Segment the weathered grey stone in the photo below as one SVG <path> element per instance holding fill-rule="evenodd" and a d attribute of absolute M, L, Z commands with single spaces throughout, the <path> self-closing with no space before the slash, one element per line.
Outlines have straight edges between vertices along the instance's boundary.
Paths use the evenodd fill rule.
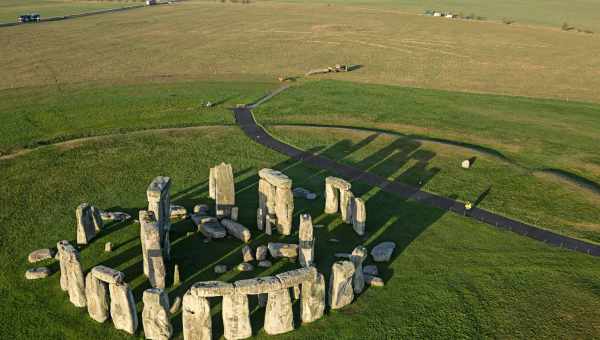
<path fill-rule="evenodd" d="M 27 270 L 25 274 L 26 279 L 31 280 L 44 278 L 48 277 L 51 273 L 50 269 L 46 267 L 38 267 L 36 268 L 32 268 Z"/>
<path fill-rule="evenodd" d="M 182 299 L 180 296 L 176 296 L 169 310 L 169 314 L 172 315 L 174 315 L 178 313 L 181 308 L 182 304 Z"/>
<path fill-rule="evenodd" d="M 333 185 L 326 182 L 325 193 L 325 214 L 334 214 L 338 212 L 339 204 L 339 190 Z"/>
<path fill-rule="evenodd" d="M 130 219 L 131 217 L 130 215 L 124 212 L 108 212 L 100 211 L 100 216 L 103 221 L 110 221 L 108 222 L 117 221 L 124 221 Z"/>
<path fill-rule="evenodd" d="M 192 285 L 188 291 L 188 293 L 196 296 L 203 297 L 213 297 L 229 295 L 234 293 L 235 289 L 233 284 L 220 281 L 201 281 L 203 282 L 198 282 Z"/>
<path fill-rule="evenodd" d="M 125 278 L 124 273 L 114 269 L 101 265 L 92 268 L 91 271 L 95 278 L 107 283 L 123 283 Z"/>
<path fill-rule="evenodd" d="M 65 255 L 65 248 L 69 245 L 69 241 L 64 240 L 57 242 L 57 253 L 56 257 L 59 262 L 60 272 L 60 286 L 63 291 L 68 291 L 68 278 L 66 266 L 66 261 L 62 260 Z"/>
<path fill-rule="evenodd" d="M 294 207 L 293 194 L 289 188 L 277 187 L 276 192 L 276 208 L 275 208 L 277 219 L 277 228 L 279 233 L 283 235 L 290 235 L 292 228 L 292 223 Z"/>
<path fill-rule="evenodd" d="M 335 177 L 329 176 L 330 177 L 326 177 L 325 182 L 327 186 L 327 184 L 331 185 L 339 190 L 350 190 L 351 188 L 351 183 L 343 179 Z"/>
<path fill-rule="evenodd" d="M 116 329 L 122 330 L 133 335 L 136 331 L 138 326 L 138 318 L 134 298 L 131 289 L 127 283 L 117 283 L 113 284 L 109 284 L 110 300 L 110 314 Z"/>
<path fill-rule="evenodd" d="M 259 171 L 259 177 L 265 180 L 272 185 L 283 188 L 292 189 L 292 180 L 287 176 L 281 172 L 273 169 L 264 168 Z"/>
<path fill-rule="evenodd" d="M 227 272 L 227 266 L 225 265 L 215 265 L 214 270 L 215 273 L 217 274 L 221 274 Z"/>
<path fill-rule="evenodd" d="M 144 273 L 149 280 L 152 287 L 157 288 L 165 288 L 166 284 L 166 268 L 163 249 L 161 247 L 161 233 L 158 222 L 154 219 L 154 215 L 152 212 L 148 212 L 141 210 L 139 214 L 141 227 L 140 234 L 143 258 L 143 265 Z"/>
<path fill-rule="evenodd" d="M 92 220 L 96 233 L 100 232 L 103 228 L 103 222 L 100 209 L 94 206 L 91 206 L 91 210 Z"/>
<path fill-rule="evenodd" d="M 259 267 L 266 268 L 271 267 L 272 265 L 271 261 L 267 260 L 262 260 L 264 261 L 260 261 L 258 264 Z"/>
<path fill-rule="evenodd" d="M 364 275 L 365 279 L 365 282 L 371 286 L 376 287 L 383 287 L 384 285 L 384 281 L 379 277 L 367 274 Z"/>
<path fill-rule="evenodd" d="M 301 290 L 301 302 L 300 306 L 301 314 L 301 319 L 303 323 L 309 323 L 319 319 L 323 316 L 325 308 L 325 280 L 323 274 L 317 273 L 315 280 L 309 280 L 302 283 Z"/>
<path fill-rule="evenodd" d="M 231 217 L 231 208 L 235 206 L 235 190 L 233 172 L 231 164 L 221 163 L 211 169 L 210 174 L 209 186 L 212 190 L 209 193 L 216 203 L 216 214 L 218 218 Z"/>
<path fill-rule="evenodd" d="M 77 307 L 86 307 L 85 288 L 85 280 L 80 260 L 80 254 L 71 244 L 64 246 L 62 255 L 61 256 L 61 263 L 64 262 L 67 277 L 69 300 Z"/>
<path fill-rule="evenodd" d="M 39 249 L 34 251 L 30 253 L 28 257 L 28 262 L 33 263 L 49 259 L 52 259 L 54 255 L 54 251 L 51 249 L 47 248 L 45 249 Z"/>
<path fill-rule="evenodd" d="M 391 257 L 396 246 L 394 242 L 393 242 L 387 241 L 389 242 L 383 242 L 375 246 L 371 251 L 371 257 L 372 255 L 374 261 L 377 262 L 386 262 L 390 261 Z"/>
<path fill-rule="evenodd" d="M 161 288 L 152 288 L 144 291 L 143 296 L 143 306 L 142 319 L 144 330 L 144 335 L 146 339 L 169 339 L 173 334 L 173 328 L 170 321 L 169 306 L 169 300 L 167 295 Z"/>
<path fill-rule="evenodd" d="M 253 254 L 253 250 L 252 249 L 249 245 L 245 245 L 242 249 L 242 257 L 244 262 L 250 262 L 254 260 Z"/>
<path fill-rule="evenodd" d="M 252 331 L 249 314 L 249 307 L 247 294 L 232 294 L 223 296 L 222 307 L 222 314 L 224 330 L 224 337 L 229 340 L 238 339 L 244 339 L 252 336 Z"/>
<path fill-rule="evenodd" d="M 254 270 L 254 266 L 250 263 L 246 262 L 244 262 L 237 265 L 236 269 L 241 272 L 245 272 Z"/>
<path fill-rule="evenodd" d="M 262 246 L 258 246 L 256 250 L 256 260 L 258 261 L 262 261 L 266 259 L 267 258 L 268 248 L 267 246 L 261 245 Z"/>
<path fill-rule="evenodd" d="M 353 251 L 350 259 L 354 265 L 355 271 L 353 277 L 353 288 L 355 293 L 358 294 L 364 290 L 365 282 L 363 274 L 363 263 L 368 255 L 368 250 L 363 246 L 357 246 Z"/>
<path fill-rule="evenodd" d="M 183 298 L 182 316 L 183 326 L 183 337 L 187 340 L 212 340 L 212 321 L 209 302 L 207 298 L 192 294 L 188 291 Z"/>
<path fill-rule="evenodd" d="M 263 209 L 259 208 L 257 210 L 257 217 L 256 215 L 257 223 L 257 229 L 262 231 L 264 229 L 266 214 L 265 214 Z"/>
<path fill-rule="evenodd" d="M 353 212 L 352 219 L 353 229 L 358 235 L 363 236 L 365 232 L 366 220 L 366 209 L 365 202 L 360 198 L 355 198 L 353 206 L 354 211 Z"/>
<path fill-rule="evenodd" d="M 296 286 L 301 284 L 307 281 L 314 281 L 317 275 L 317 271 L 315 267 L 307 267 L 280 273 L 275 276 L 281 281 L 282 288 L 288 288 Z"/>
<path fill-rule="evenodd" d="M 192 215 L 191 218 L 194 223 L 198 229 L 205 237 L 217 239 L 226 237 L 227 233 L 226 229 L 220 223 L 217 218 L 208 216 L 200 215 Z"/>
<path fill-rule="evenodd" d="M 112 252 L 113 247 L 111 242 L 106 242 L 105 244 L 104 251 L 107 252 Z"/>
<path fill-rule="evenodd" d="M 239 223 L 228 219 L 221 219 L 221 223 L 226 229 L 229 234 L 237 238 L 246 243 L 251 239 L 251 234 L 250 230 Z"/>
<path fill-rule="evenodd" d="M 265 332 L 268 334 L 273 335 L 285 333 L 293 330 L 293 314 L 291 298 L 288 289 L 281 289 L 268 292 L 268 299 L 266 307 L 264 326 Z"/>
<path fill-rule="evenodd" d="M 352 284 L 352 279 L 355 271 L 353 263 L 349 261 L 337 261 L 332 266 L 331 277 L 330 277 L 328 298 L 331 309 L 339 309 L 351 303 L 354 298 L 354 292 Z"/>
<path fill-rule="evenodd" d="M 298 255 L 298 245 L 296 244 L 279 243 L 269 242 L 267 247 L 272 258 L 277 258 L 281 257 L 296 258 Z"/>
<path fill-rule="evenodd" d="M 258 294 L 267 293 L 270 291 L 277 290 L 281 289 L 281 282 L 277 277 L 273 276 L 268 276 L 266 277 L 259 277 L 251 279 L 239 280 L 234 283 L 235 288 L 235 292 L 239 294 L 254 295 Z"/>
<path fill-rule="evenodd" d="M 77 238 L 76 240 L 77 244 L 88 244 L 96 235 L 96 229 L 94 224 L 94 220 L 92 212 L 92 207 L 87 203 L 83 203 L 78 206 L 76 210 L 77 228 Z"/>
<path fill-rule="evenodd" d="M 267 214 L 265 225 L 265 233 L 268 235 L 272 235 L 273 228 L 276 227 L 277 223 L 277 219 L 275 215 L 269 214 L 268 216 Z"/>
<path fill-rule="evenodd" d="M 185 218 L 187 215 L 187 210 L 185 207 L 178 205 L 170 205 L 170 218 L 173 219 L 178 219 Z"/>
<path fill-rule="evenodd" d="M 238 221 L 239 215 L 239 207 L 235 206 L 231 208 L 231 219 L 234 221 Z"/>
<path fill-rule="evenodd" d="M 308 214 L 300 214 L 299 237 L 299 262 L 301 266 L 306 267 L 313 265 L 314 261 L 314 233 L 312 223 L 312 217 Z"/>
<path fill-rule="evenodd" d="M 170 188 L 172 183 L 170 177 L 161 176 L 157 176 L 150 184 L 147 189 L 148 211 L 153 213 L 153 215 L 160 233 L 160 248 L 162 249 L 163 255 L 166 259 L 170 258 L 170 239 L 169 234 L 171 225 L 170 214 Z"/>
<path fill-rule="evenodd" d="M 341 218 L 344 223 L 352 223 L 352 212 L 354 199 L 354 195 L 351 191 L 347 190 L 340 190 L 340 206 Z"/>
<path fill-rule="evenodd" d="M 85 283 L 85 289 L 87 304 L 87 309 L 91 318 L 98 322 L 103 323 L 109 318 L 109 306 L 110 302 L 109 298 L 108 285 L 97 278 L 91 272 L 86 275 Z"/>
<path fill-rule="evenodd" d="M 378 269 L 376 265 L 368 265 L 363 267 L 363 272 L 365 275 L 369 275 L 376 276 L 379 274 Z"/>

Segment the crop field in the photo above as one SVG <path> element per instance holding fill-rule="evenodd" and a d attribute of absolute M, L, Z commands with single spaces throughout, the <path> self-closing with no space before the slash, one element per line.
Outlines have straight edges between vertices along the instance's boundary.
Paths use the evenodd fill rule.
<path fill-rule="evenodd" d="M 337 253 L 347 253 L 360 244 L 370 248 L 385 240 L 397 243 L 391 262 L 377 264 L 385 287 L 369 287 L 351 304 L 307 325 L 299 321 L 299 301 L 294 302 L 295 331 L 274 337 L 263 330 L 264 312 L 253 298 L 249 299 L 253 334 L 258 339 L 452 339 L 463 338 L 600 339 L 600 263 L 596 257 L 556 247 L 394 195 L 354 180 L 351 190 L 367 202 L 367 235 L 359 237 L 336 215 L 323 214 L 325 176 L 340 175 L 300 163 L 255 142 L 242 133 L 230 109 L 239 104 L 251 104 L 282 85 L 290 87 L 252 110 L 257 122 L 279 140 L 354 167 L 523 222 L 593 244 L 600 244 L 600 33 L 588 34 L 561 30 L 562 23 L 600 31 L 595 15 L 600 7 L 592 0 L 557 1 L 393 0 L 289 0 L 242 3 L 194 0 L 63 21 L 0 28 L 0 259 L 0 319 L 0 339 L 132 339 L 131 335 L 115 329 L 110 320 L 102 324 L 92 321 L 85 308 L 75 308 L 59 285 L 58 260 L 29 264 L 26 256 L 35 249 L 54 247 L 59 240 L 76 238 L 75 208 L 84 201 L 108 211 L 124 211 L 135 217 L 147 206 L 146 187 L 156 175 L 172 177 L 171 201 L 190 210 L 197 204 L 215 204 L 208 196 L 208 168 L 224 161 L 233 165 L 239 220 L 252 231 L 252 248 L 271 242 L 298 243 L 298 214 L 310 213 L 315 226 L 317 269 L 328 278 Z M 232 268 L 241 262 L 241 243 L 233 238 L 207 241 L 189 219 L 175 221 L 170 234 L 173 258 L 167 265 L 167 292 L 172 302 L 197 281 L 216 280 L 228 281 L 275 274 L 298 266 L 287 259 L 273 260 L 273 266 L 242 273 Z M 138 221 L 110 223 L 90 245 L 80 247 L 84 273 L 100 263 L 123 272 L 133 291 L 139 317 L 143 307 L 141 296 L 150 285 L 143 273 Z M 256 230 L 257 171 L 266 167 L 280 170 L 293 179 L 294 187 L 304 187 L 318 194 L 315 201 L 295 198 L 293 235 L 267 235 Z M 0 3 L 0 22 L 15 20 L 22 11 L 56 15 L 138 4 L 132 1 L 5 0 Z M 481 15 L 490 20 L 450 20 L 420 15 L 426 8 Z M 210 301 L 214 338 L 223 338 L 220 298 Z M 357 65 L 353 71 L 305 76 L 307 71 L 337 64 Z M 42 280 L 25 280 L 25 270 L 41 265 L 49 267 L 54 274 Z M 183 339 L 181 312 L 171 315 L 175 339 Z M 214 274 L 215 264 L 226 264 L 230 270 L 223 274 Z M 181 284 L 173 285 L 175 264 L 180 268 Z M 459 167 L 464 159 L 475 160 L 470 170 Z M 103 251 L 106 241 L 114 244 L 112 253 Z M 503 17 L 517 21 L 512 25 L 501 24 Z M 141 323 L 135 338 L 144 337 Z"/>

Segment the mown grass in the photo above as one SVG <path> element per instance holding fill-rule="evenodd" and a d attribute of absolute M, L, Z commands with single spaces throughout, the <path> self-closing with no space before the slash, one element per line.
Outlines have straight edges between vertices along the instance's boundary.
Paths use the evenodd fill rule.
<path fill-rule="evenodd" d="M 0 41 L 2 45 L 0 89 L 51 84 L 78 83 L 92 81 L 109 81 L 116 84 L 168 78 L 173 80 L 188 79 L 254 80 L 303 75 L 309 70 L 338 64 L 361 64 L 362 68 L 354 72 L 320 76 L 369 83 L 378 83 L 453 90 L 570 99 L 600 102 L 600 78 L 596 72 L 600 67 L 600 35 L 572 34 L 544 27 L 511 26 L 486 22 L 442 20 L 380 8 L 365 8 L 357 6 L 255 2 L 248 5 L 207 1 L 187 1 L 171 6 L 151 6 L 138 10 L 37 25 L 26 25 L 0 29 Z"/>
<path fill-rule="evenodd" d="M 271 83 L 247 82 L 192 81 L 177 83 L 153 83 L 130 85 L 87 85 L 83 84 L 26 88 L 0 91 L 0 119 L 4 122 L 0 126 L 0 152 L 8 153 L 20 148 L 31 147 L 81 137 L 146 129 L 187 126 L 205 124 L 233 124 L 234 122 L 228 109 L 239 103 L 247 103 L 259 97 L 275 85 Z M 215 105 L 208 109 L 205 104 L 209 101 Z"/>
<path fill-rule="evenodd" d="M 16 22 L 19 15 L 34 13 L 38 13 L 44 18 L 76 14 L 104 9 L 125 7 L 143 3 L 143 1 L 101 1 L 79 0 L 3 0 L 0 4 L 0 23 Z"/>
<path fill-rule="evenodd" d="M 403 200 L 355 182 L 352 189 L 368 202 L 368 236 L 360 239 L 334 216 L 324 216 L 322 196 L 314 202 L 296 200 L 296 213 L 311 212 L 317 224 L 325 224 L 326 228 L 316 229 L 318 268 L 327 275 L 335 252 L 347 252 L 360 243 L 370 247 L 383 240 L 394 240 L 398 245 L 393 261 L 379 266 L 387 286 L 381 289 L 369 289 L 347 308 L 333 312 L 314 324 L 300 326 L 282 339 L 435 338 L 511 337 L 534 338 L 594 338 L 600 336 L 593 325 L 600 317 L 600 300 L 597 293 L 600 269 L 597 259 L 589 256 L 556 248 L 455 215 Z M 5 297 L 0 313 L 3 319 L 12 321 L 1 325 L 0 332 L 7 338 L 115 338 L 131 338 L 108 324 L 99 324 L 91 320 L 83 309 L 74 308 L 60 289 L 57 274 L 45 280 L 26 281 L 22 275 L 28 267 L 26 257 L 30 250 L 55 245 L 57 240 L 75 238 L 74 208 L 83 201 L 88 201 L 106 209 L 127 211 L 133 214 L 145 206 L 145 187 L 155 175 L 170 175 L 174 181 L 172 196 L 174 202 L 190 208 L 197 203 L 208 202 L 206 184 L 209 167 L 221 161 L 231 162 L 236 172 L 237 201 L 241 208 L 241 221 L 253 230 L 253 246 L 268 242 L 254 228 L 256 201 L 256 170 L 267 166 L 281 169 L 292 177 L 295 184 L 322 193 L 325 173 L 297 164 L 248 140 L 236 127 L 209 127 L 202 130 L 109 137 L 69 148 L 45 147 L 19 158 L 0 162 L 0 170 L 6 178 L 1 184 L 0 209 L 1 239 L 0 289 Z M 203 244 L 200 235 L 186 236 L 193 228 L 188 220 L 174 224 L 172 233 L 174 260 L 180 266 L 183 285 L 168 289 L 172 299 L 195 281 L 218 278 L 212 272 L 213 263 L 236 264 L 241 261 L 240 242 L 230 239 Z M 89 246 L 82 249 L 82 259 L 85 271 L 101 262 L 124 271 L 138 301 L 147 282 L 142 278 L 138 224 L 112 225 Z M 219 278 L 229 280 L 280 271 L 295 265 L 280 260 L 272 269 L 239 275 L 231 271 Z M 269 338 L 260 330 L 264 311 L 254 309 L 252 318 L 257 338 Z M 215 334 L 220 335 L 219 304 L 214 303 Z M 181 338 L 180 314 L 172 318 L 177 338 Z M 106 240 L 115 243 L 114 253 L 103 253 Z M 44 176 L 30 169 L 44 169 Z M 332 237 L 339 239 L 340 243 L 327 242 Z M 50 261 L 49 266 L 56 270 L 57 264 Z"/>
<path fill-rule="evenodd" d="M 575 185 L 526 170 L 514 164 L 490 155 L 465 148 L 366 131 L 328 128 L 270 126 L 269 130 L 277 137 L 305 149 L 311 149 L 318 146 L 327 146 L 324 156 L 337 160 L 393 180 L 397 180 L 444 196 L 472 202 L 478 206 L 514 218 L 564 234 L 593 242 L 600 243 L 600 212 L 596 208 L 600 202 L 600 193 L 594 194 Z M 459 166 L 462 160 L 475 158 L 474 166 L 467 171 Z"/>

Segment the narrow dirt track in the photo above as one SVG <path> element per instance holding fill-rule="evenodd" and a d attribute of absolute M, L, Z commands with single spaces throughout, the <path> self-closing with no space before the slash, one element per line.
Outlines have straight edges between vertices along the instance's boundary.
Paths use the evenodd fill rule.
<path fill-rule="evenodd" d="M 544 242 L 548 244 L 588 254 L 594 256 L 600 256 L 600 246 L 559 234 L 514 220 L 476 207 L 467 211 L 462 203 L 449 198 L 436 195 L 396 181 L 391 181 L 377 175 L 343 164 L 336 162 L 325 157 L 301 150 L 276 139 L 267 133 L 262 127 L 257 124 L 251 111 L 247 108 L 234 108 L 233 112 L 237 123 L 248 137 L 267 147 L 290 157 L 318 168 L 328 170 L 350 181 L 358 180 L 380 188 L 384 191 L 434 207 L 476 219 L 487 224 Z"/>

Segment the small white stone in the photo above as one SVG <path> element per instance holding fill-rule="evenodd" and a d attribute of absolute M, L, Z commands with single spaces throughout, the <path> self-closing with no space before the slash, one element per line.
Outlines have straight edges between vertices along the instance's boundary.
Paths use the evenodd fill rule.
<path fill-rule="evenodd" d="M 252 271 L 254 268 L 252 264 L 245 262 L 241 263 L 235 268 L 239 271 L 242 272 Z"/>

